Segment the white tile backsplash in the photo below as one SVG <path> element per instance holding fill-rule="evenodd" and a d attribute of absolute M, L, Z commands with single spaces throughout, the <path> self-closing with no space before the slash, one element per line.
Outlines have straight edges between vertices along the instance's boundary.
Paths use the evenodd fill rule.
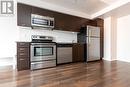
<path fill-rule="evenodd" d="M 18 27 L 19 29 L 19 41 L 31 41 L 31 35 L 37 35 L 50 36 L 54 37 L 54 41 L 56 42 L 65 43 L 72 43 L 72 41 L 75 43 L 77 43 L 77 32 L 73 33 L 73 32 L 64 31 L 54 30 L 50 30 L 36 29 L 32 29 L 28 27 Z"/>

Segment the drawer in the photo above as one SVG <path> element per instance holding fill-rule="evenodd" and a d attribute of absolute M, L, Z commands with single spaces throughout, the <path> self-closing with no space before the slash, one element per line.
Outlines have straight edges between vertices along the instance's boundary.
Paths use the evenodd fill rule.
<path fill-rule="evenodd" d="M 30 49 L 28 48 L 22 47 L 18 47 L 20 48 L 17 48 L 18 53 L 28 53 L 29 54 Z"/>
<path fill-rule="evenodd" d="M 19 47 L 29 47 L 30 45 L 30 43 L 28 42 L 18 42 L 17 45 Z"/>
<path fill-rule="evenodd" d="M 36 62 L 32 62 L 31 65 L 31 70 L 39 69 L 52 67 L 56 66 L 56 60 L 51 60 L 49 61 Z"/>
<path fill-rule="evenodd" d="M 29 57 L 30 55 L 30 49 L 28 48 L 23 47 L 19 47 L 18 49 L 17 47 L 17 56 L 20 57 Z"/>
<path fill-rule="evenodd" d="M 26 61 L 30 62 L 30 58 L 28 57 L 19 57 L 21 58 L 17 59 L 18 62 L 22 61 Z"/>
<path fill-rule="evenodd" d="M 21 60 L 17 61 L 17 69 L 20 70 L 25 70 L 30 69 L 30 61 L 23 58 L 24 59 L 19 59 Z"/>
<path fill-rule="evenodd" d="M 23 52 L 22 54 L 22 52 L 17 54 L 18 58 L 21 57 L 30 57 L 30 54 L 26 53 Z"/>

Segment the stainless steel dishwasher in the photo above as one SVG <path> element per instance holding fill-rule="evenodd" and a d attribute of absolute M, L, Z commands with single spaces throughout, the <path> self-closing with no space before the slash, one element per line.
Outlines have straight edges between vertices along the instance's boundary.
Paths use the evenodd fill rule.
<path fill-rule="evenodd" d="M 58 45 L 57 43 L 57 64 L 71 63 L 72 61 L 72 44 L 59 43 Z"/>

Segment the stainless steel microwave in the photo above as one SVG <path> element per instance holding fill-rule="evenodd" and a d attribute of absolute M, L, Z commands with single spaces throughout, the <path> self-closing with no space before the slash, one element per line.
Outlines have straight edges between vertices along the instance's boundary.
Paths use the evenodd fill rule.
<path fill-rule="evenodd" d="M 54 28 L 54 18 L 49 17 L 45 16 L 43 16 L 35 14 L 31 14 L 31 26 L 33 27 L 37 27 L 50 28 Z"/>

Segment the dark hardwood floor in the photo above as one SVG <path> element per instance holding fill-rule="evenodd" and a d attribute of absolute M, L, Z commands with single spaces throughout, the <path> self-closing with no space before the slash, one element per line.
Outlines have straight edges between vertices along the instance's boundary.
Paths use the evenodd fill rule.
<path fill-rule="evenodd" d="M 26 70 L 28 71 L 23 71 L 17 72 L 16 70 L 12 71 L 10 67 L 8 71 L 7 70 L 2 69 L 4 68 L 0 69 L 0 87 L 130 87 L 130 63 L 123 62 L 117 61 L 112 62 L 104 61 L 99 61 L 97 62 L 92 62 L 87 64 L 85 63 L 78 63 L 62 65 L 54 68 L 32 71 Z"/>

